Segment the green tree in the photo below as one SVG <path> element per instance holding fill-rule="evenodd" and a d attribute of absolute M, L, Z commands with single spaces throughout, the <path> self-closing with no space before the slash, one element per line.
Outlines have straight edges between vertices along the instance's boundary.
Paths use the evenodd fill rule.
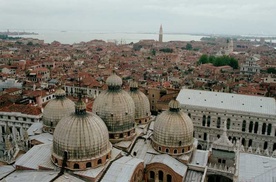
<path fill-rule="evenodd" d="M 187 43 L 186 46 L 186 50 L 192 50 L 193 48 L 191 44 L 189 43 Z"/>
<path fill-rule="evenodd" d="M 268 73 L 276 74 L 276 68 L 268 68 L 267 70 L 267 74 Z"/>
<path fill-rule="evenodd" d="M 204 64 L 208 63 L 208 55 L 204 54 L 200 57 L 200 58 L 198 62 L 200 64 Z"/>
<path fill-rule="evenodd" d="M 154 57 L 156 54 L 156 50 L 154 49 L 153 50 L 152 48 L 151 53 Z"/>
<path fill-rule="evenodd" d="M 32 43 L 31 41 L 26 44 L 29 46 L 33 46 L 33 41 Z"/>

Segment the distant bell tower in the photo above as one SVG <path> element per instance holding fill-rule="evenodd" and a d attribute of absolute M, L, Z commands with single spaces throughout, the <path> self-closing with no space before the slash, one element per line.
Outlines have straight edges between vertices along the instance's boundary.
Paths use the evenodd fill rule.
<path fill-rule="evenodd" d="M 159 34 L 159 42 L 163 42 L 163 33 L 162 24 L 160 25 Z"/>

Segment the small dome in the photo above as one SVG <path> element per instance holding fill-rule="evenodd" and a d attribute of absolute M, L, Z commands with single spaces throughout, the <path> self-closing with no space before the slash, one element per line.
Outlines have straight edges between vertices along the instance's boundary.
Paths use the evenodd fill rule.
<path fill-rule="evenodd" d="M 66 96 L 66 93 L 63 89 L 59 88 L 58 88 L 55 93 L 56 98 L 57 97 Z"/>
<path fill-rule="evenodd" d="M 138 90 L 138 83 L 136 82 L 131 82 L 130 85 L 130 91 L 129 93 L 133 100 L 135 105 L 135 119 L 137 123 L 142 124 L 146 123 L 149 121 L 151 113 L 150 110 L 150 105 L 149 100 L 146 95 L 142 92 Z"/>
<path fill-rule="evenodd" d="M 93 162 L 95 159 L 96 161 L 100 160 L 100 164 L 104 163 L 105 159 L 107 159 L 110 154 L 112 146 L 109 140 L 108 131 L 106 126 L 100 117 L 92 113 L 86 112 L 78 112 L 77 108 L 76 109 L 76 112 L 70 115 L 62 118 L 56 127 L 53 138 L 53 154 L 52 159 L 59 161 L 63 160 L 65 150 L 67 153 L 67 167 L 71 169 L 83 169 L 82 164 L 84 161 L 86 165 L 89 161 L 90 163 L 89 167 L 96 167 L 94 166 L 90 166 L 98 162 Z M 60 164 L 63 162 L 58 162 L 56 163 Z M 79 106 L 76 103 L 76 107 Z"/>
<path fill-rule="evenodd" d="M 182 111 L 180 109 L 180 105 L 178 101 L 174 100 L 173 100 L 169 103 L 170 109 L 161 113 L 157 118 L 154 124 L 154 135 L 153 140 L 157 145 L 165 147 L 187 147 L 188 145 L 189 150 L 190 150 L 193 144 L 193 132 L 194 130 L 192 121 L 189 116 Z"/>
<path fill-rule="evenodd" d="M 135 81 L 131 81 L 130 84 L 130 88 L 133 89 L 138 89 L 138 82 Z"/>
<path fill-rule="evenodd" d="M 171 100 L 169 103 L 169 107 L 171 111 L 174 110 L 179 110 L 180 109 L 180 105 L 179 101 L 175 100 Z"/>
<path fill-rule="evenodd" d="M 75 106 L 74 102 L 67 98 L 63 94 L 64 90 L 60 89 L 59 89 L 55 92 L 57 93 L 56 98 L 50 101 L 49 102 L 45 107 L 43 111 L 43 117 L 44 131 L 48 131 L 48 132 L 52 133 L 55 127 L 62 117 L 66 116 L 74 112 Z"/>
<path fill-rule="evenodd" d="M 123 82 L 122 81 L 122 80 L 115 72 L 114 70 L 113 73 L 107 78 L 106 82 L 108 86 L 120 86 L 121 87 Z"/>

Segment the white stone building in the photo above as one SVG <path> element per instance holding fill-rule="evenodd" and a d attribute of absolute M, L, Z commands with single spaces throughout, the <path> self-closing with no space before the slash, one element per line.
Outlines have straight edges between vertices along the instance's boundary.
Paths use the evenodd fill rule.
<path fill-rule="evenodd" d="M 14 104 L 4 108 L 1 108 L 0 113 L 0 142 L 3 142 L 3 137 L 6 132 L 6 127 L 10 127 L 9 128 L 13 136 L 13 138 L 23 137 L 23 131 L 28 129 L 33 123 L 40 122 L 42 118 L 42 113 L 40 108 L 36 106 L 22 105 L 21 105 Z"/>
<path fill-rule="evenodd" d="M 194 137 L 199 140 L 199 148 L 206 149 L 210 148 L 212 142 L 219 138 L 221 135 L 224 122 L 227 122 L 228 136 L 231 141 L 235 143 L 239 140 L 246 150 L 251 146 L 253 151 L 259 148 L 262 155 L 267 154 L 267 149 L 270 156 L 276 148 L 276 134 L 275 130 L 276 126 L 275 122 L 276 118 L 276 104 L 274 98 L 261 97 L 215 92 L 196 90 L 182 89 L 177 98 L 185 112 L 190 116 L 194 123 L 195 130 Z"/>
<path fill-rule="evenodd" d="M 261 69 L 259 65 L 258 66 L 257 61 L 260 60 L 256 57 L 253 56 L 251 57 L 248 59 L 247 59 L 245 63 L 241 65 L 240 72 L 244 74 L 251 74 L 260 73 L 260 69 Z"/>

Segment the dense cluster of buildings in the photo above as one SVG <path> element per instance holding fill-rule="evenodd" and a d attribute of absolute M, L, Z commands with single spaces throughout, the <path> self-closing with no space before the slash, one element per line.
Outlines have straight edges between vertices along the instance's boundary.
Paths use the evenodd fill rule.
<path fill-rule="evenodd" d="M 159 41 L 143 40 L 137 43 L 120 45 L 98 40 L 70 45 L 54 42 L 49 45 L 37 40 L 35 44 L 4 41 L 0 42 L 1 79 L 0 86 L 0 180 L 9 181 L 64 181 L 68 180 L 79 181 L 166 181 L 170 182 L 177 181 L 275 181 L 276 159 L 276 127 L 275 123 L 276 113 L 275 92 L 276 94 L 275 75 L 266 73 L 266 68 L 275 67 L 275 52 L 273 43 L 269 44 L 252 41 L 218 39 L 188 42 L 193 46 L 192 50 L 186 50 L 187 41 L 163 42 L 163 30 L 160 26 Z M 236 58 L 240 64 L 240 69 L 235 70 L 229 66 L 216 67 L 211 64 L 198 65 L 197 61 L 202 54 L 217 55 L 228 55 Z"/>

